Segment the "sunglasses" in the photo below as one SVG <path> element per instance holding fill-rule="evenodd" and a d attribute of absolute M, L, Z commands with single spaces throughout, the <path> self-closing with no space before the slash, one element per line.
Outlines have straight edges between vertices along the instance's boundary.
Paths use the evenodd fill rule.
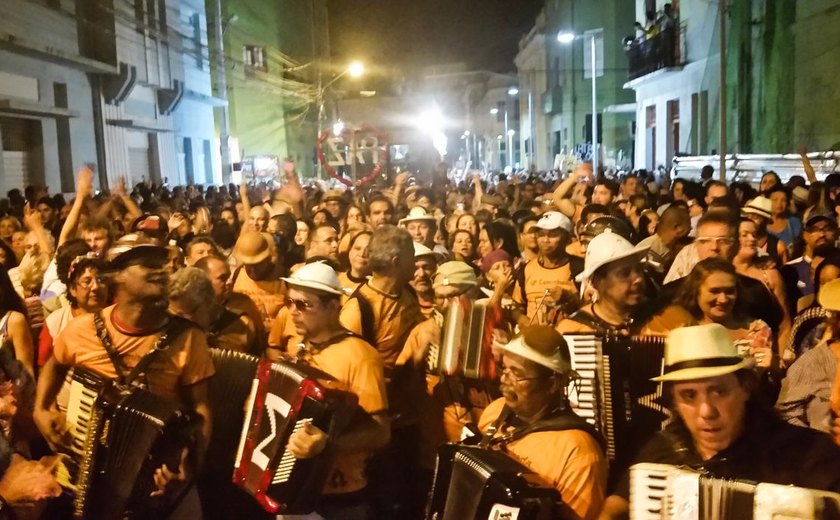
<path fill-rule="evenodd" d="M 285 303 L 286 307 L 292 310 L 297 310 L 300 312 L 306 312 L 314 307 L 313 303 L 309 302 L 305 300 L 297 299 L 286 298 Z"/>

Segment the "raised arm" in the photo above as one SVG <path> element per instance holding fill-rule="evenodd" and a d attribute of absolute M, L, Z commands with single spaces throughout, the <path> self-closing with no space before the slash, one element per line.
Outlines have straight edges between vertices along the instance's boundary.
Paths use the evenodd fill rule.
<path fill-rule="evenodd" d="M 36 234 L 41 252 L 51 257 L 54 252 L 54 243 L 44 228 L 40 212 L 36 208 L 32 208 L 27 202 L 24 209 L 23 221 L 28 230 Z"/>
<path fill-rule="evenodd" d="M 813 183 L 817 181 L 815 170 L 811 164 L 810 160 L 807 156 L 807 149 L 804 145 L 800 145 L 798 150 L 803 166 L 805 172 L 807 176 L 809 183 Z"/>
<path fill-rule="evenodd" d="M 128 194 L 126 188 L 126 178 L 121 176 L 118 180 L 117 185 L 115 188 L 115 195 L 121 200 L 132 220 L 142 216 L 142 211 Z"/>
<path fill-rule="evenodd" d="M 79 170 L 76 186 L 76 195 L 71 209 L 62 227 L 57 246 L 58 248 L 69 239 L 76 235 L 81 213 L 87 200 L 92 194 L 93 171 L 89 167 L 85 166 Z"/>
<path fill-rule="evenodd" d="M 474 186 L 474 195 L 472 203 L 472 213 L 475 214 L 481 207 L 481 200 L 484 193 L 480 175 L 478 172 L 474 172 L 470 175 Z"/>

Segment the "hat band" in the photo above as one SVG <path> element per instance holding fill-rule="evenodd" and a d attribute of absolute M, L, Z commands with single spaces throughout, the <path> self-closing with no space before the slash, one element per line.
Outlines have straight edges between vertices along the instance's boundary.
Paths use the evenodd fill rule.
<path fill-rule="evenodd" d="M 694 368 L 705 368 L 729 366 L 735 365 L 743 361 L 742 357 L 737 356 L 735 357 L 719 357 L 699 359 L 682 361 L 665 366 L 664 374 L 666 374 L 685 369 Z"/>

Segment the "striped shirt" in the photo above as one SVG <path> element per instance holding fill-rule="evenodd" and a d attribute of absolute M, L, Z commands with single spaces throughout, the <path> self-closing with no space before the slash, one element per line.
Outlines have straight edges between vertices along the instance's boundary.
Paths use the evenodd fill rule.
<path fill-rule="evenodd" d="M 826 341 L 822 341 L 815 347 L 804 354 L 791 365 L 783 382 L 781 391 L 775 407 L 785 420 L 791 424 L 813 428 L 821 431 L 830 432 L 830 409 L 829 400 L 837 366 L 837 358 Z"/>

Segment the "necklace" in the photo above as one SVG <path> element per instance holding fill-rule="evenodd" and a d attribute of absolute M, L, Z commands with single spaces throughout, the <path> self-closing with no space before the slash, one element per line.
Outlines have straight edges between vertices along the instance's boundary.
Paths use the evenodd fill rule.
<path fill-rule="evenodd" d="M 595 302 L 590 307 L 593 316 L 598 320 L 611 327 L 619 329 L 628 329 L 632 325 L 633 319 L 631 318 L 625 320 L 618 324 L 616 324 L 605 319 L 598 314 L 595 309 Z"/>

